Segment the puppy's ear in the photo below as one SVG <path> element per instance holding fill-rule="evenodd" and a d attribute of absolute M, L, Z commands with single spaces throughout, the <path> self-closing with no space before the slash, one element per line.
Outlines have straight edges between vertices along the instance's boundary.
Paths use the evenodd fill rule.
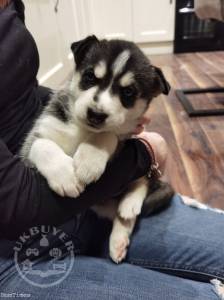
<path fill-rule="evenodd" d="M 71 48 L 71 49 L 73 53 L 76 65 L 77 67 L 81 63 L 87 52 L 93 45 L 99 43 L 99 40 L 95 37 L 97 36 L 94 35 L 86 37 L 86 38 L 76 42 L 72 43 Z"/>
<path fill-rule="evenodd" d="M 156 67 L 153 66 L 153 67 L 155 78 L 154 86 L 155 86 L 156 95 L 158 95 L 162 93 L 166 95 L 168 95 L 171 87 L 170 86 L 170 85 L 165 78 L 164 74 L 163 73 L 160 68 Z"/>

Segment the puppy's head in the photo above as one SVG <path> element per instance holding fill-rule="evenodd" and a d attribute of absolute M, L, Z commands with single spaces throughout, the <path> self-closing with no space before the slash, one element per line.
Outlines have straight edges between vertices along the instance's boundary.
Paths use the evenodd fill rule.
<path fill-rule="evenodd" d="M 72 113 L 77 122 L 82 126 L 91 131 L 99 132 L 106 131 L 112 131 L 118 134 L 127 134 L 132 132 L 136 126 L 140 117 L 143 115 L 153 97 L 157 96 L 161 93 L 168 94 L 170 87 L 160 69 L 152 66 L 147 58 L 135 44 L 131 42 L 119 40 L 99 40 L 94 36 L 90 36 L 85 39 L 72 44 L 71 48 L 73 52 L 75 61 L 75 68 L 74 75 L 71 86 L 71 91 L 74 95 L 74 101 L 72 109 Z"/>

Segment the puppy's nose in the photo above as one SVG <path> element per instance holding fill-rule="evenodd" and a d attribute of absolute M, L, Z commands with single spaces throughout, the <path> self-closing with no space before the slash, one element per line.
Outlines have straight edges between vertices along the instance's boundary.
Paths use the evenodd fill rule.
<path fill-rule="evenodd" d="M 107 114 L 100 112 L 95 111 L 90 108 L 88 108 L 87 113 L 87 118 L 90 123 L 94 125 L 99 125 L 103 124 L 106 119 L 108 116 Z"/>

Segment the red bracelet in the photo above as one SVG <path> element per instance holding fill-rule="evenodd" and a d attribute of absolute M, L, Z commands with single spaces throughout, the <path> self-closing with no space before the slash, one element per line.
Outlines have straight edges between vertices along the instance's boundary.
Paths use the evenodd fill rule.
<path fill-rule="evenodd" d="M 151 145 L 147 140 L 143 138 L 139 138 L 137 137 L 138 140 L 142 141 L 145 145 L 148 151 L 151 155 L 152 163 L 149 171 L 147 175 L 149 177 L 147 178 L 152 178 L 157 179 L 161 177 L 162 175 L 161 171 L 159 170 L 159 166 L 158 162 L 156 162 L 155 154 Z"/>

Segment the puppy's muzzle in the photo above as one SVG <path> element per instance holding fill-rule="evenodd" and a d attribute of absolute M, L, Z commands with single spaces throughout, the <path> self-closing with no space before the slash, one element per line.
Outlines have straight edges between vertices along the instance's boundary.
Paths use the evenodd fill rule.
<path fill-rule="evenodd" d="M 107 119 L 108 115 L 104 113 L 95 111 L 90 108 L 88 108 L 87 113 L 87 119 L 90 126 L 96 127 L 102 125 L 105 121 Z"/>

